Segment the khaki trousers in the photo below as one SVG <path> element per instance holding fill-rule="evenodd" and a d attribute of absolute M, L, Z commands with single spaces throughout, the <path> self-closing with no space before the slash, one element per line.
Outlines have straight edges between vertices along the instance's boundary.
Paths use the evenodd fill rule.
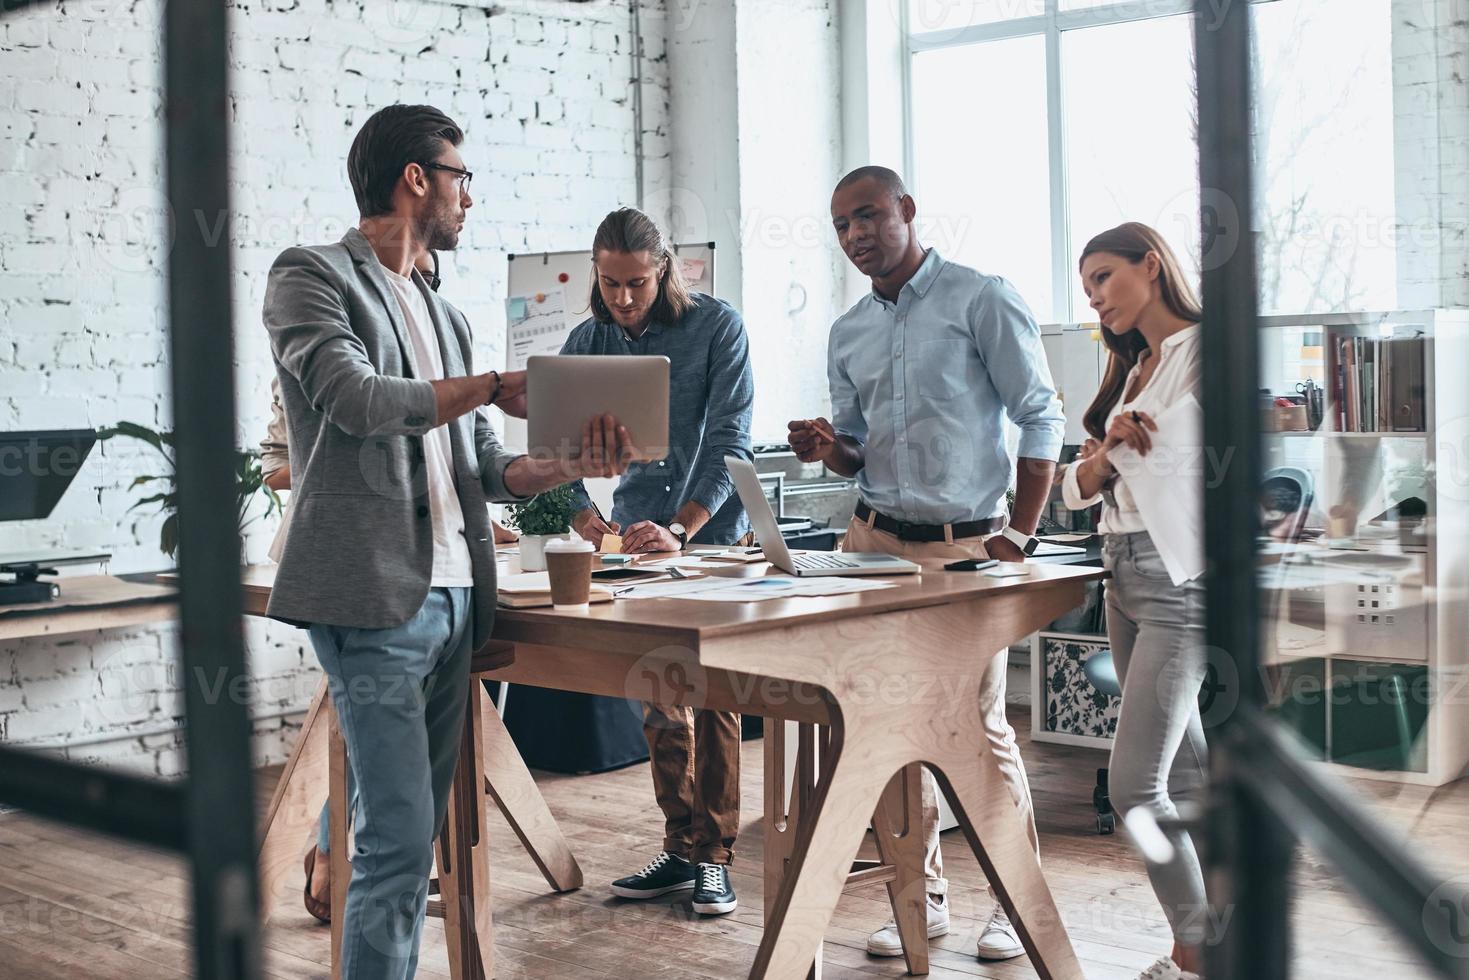
<path fill-rule="evenodd" d="M 981 715 L 988 744 L 1011 796 L 1026 821 L 1028 835 L 1039 856 L 1039 844 L 1029 786 L 1014 730 L 1006 717 L 1005 696 L 1008 650 L 1002 650 L 992 655 L 981 679 L 977 707 Z M 843 544 L 843 551 L 885 553 L 921 564 L 925 574 L 944 574 L 943 565 L 957 560 L 988 557 L 982 536 L 958 539 L 951 542 L 908 542 L 853 517 Z M 939 832 L 938 788 L 932 774 L 925 767 L 922 782 L 922 813 L 926 845 L 925 872 L 928 893 L 938 895 L 947 893 L 947 882 L 944 877 Z"/>

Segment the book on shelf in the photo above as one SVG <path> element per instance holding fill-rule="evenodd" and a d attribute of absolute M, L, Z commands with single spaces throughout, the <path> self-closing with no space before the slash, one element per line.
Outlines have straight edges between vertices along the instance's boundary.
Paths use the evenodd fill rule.
<path fill-rule="evenodd" d="M 1420 335 L 1411 337 L 1382 338 L 1355 336 L 1338 336 L 1329 348 L 1332 363 L 1328 375 L 1331 381 L 1334 429 L 1343 432 L 1424 432 L 1426 416 L 1425 338 Z"/>

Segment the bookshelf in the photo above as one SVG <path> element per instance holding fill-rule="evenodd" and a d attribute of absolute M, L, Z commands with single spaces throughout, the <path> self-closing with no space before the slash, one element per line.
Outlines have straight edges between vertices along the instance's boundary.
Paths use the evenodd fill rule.
<path fill-rule="evenodd" d="M 1347 774 L 1433 786 L 1457 780 L 1469 764 L 1469 309 L 1261 317 L 1261 381 L 1273 394 L 1292 395 L 1308 366 L 1325 399 L 1318 429 L 1263 433 L 1263 468 L 1307 483 L 1312 497 L 1299 542 L 1266 542 L 1261 577 L 1268 676 L 1278 715 L 1300 733 L 1324 765 Z"/>

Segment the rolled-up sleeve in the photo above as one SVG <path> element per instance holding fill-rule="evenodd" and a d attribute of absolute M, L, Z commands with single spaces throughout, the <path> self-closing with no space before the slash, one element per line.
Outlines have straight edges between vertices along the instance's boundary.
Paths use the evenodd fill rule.
<path fill-rule="evenodd" d="M 271 378 L 271 417 L 267 427 L 266 437 L 260 442 L 262 475 L 268 477 L 289 466 L 289 457 L 288 427 L 280 394 L 278 378 Z"/>
<path fill-rule="evenodd" d="M 845 367 L 838 331 L 833 330 L 828 347 L 828 377 L 833 429 L 837 434 L 850 438 L 860 446 L 865 446 L 868 434 L 868 425 L 862 412 L 859 393 Z"/>
<path fill-rule="evenodd" d="M 733 481 L 723 460 L 729 455 L 753 461 L 751 428 L 753 415 L 754 383 L 746 331 L 738 314 L 728 309 L 715 334 L 709 352 L 708 385 L 709 398 L 705 421 L 704 445 L 691 480 L 692 491 L 689 499 L 701 505 L 712 515 L 720 509 L 733 493 Z"/>
<path fill-rule="evenodd" d="M 1008 281 L 996 278 L 976 299 L 971 318 L 977 348 L 984 359 L 992 382 L 1010 418 L 1020 429 L 1018 457 L 1057 461 L 1064 441 L 1065 419 L 1045 355 L 1039 327 L 1023 299 Z"/>
<path fill-rule="evenodd" d="M 1064 468 L 1061 481 L 1063 501 L 1067 508 L 1074 511 L 1087 509 L 1102 500 L 1102 496 L 1100 492 L 1088 497 L 1083 496 L 1079 486 L 1078 471 L 1081 461 L 1077 460 Z"/>
<path fill-rule="evenodd" d="M 332 286 L 329 270 L 323 260 L 307 249 L 291 248 L 280 254 L 269 273 L 263 315 L 275 358 L 290 375 L 296 378 L 313 406 L 342 431 L 359 438 L 375 435 L 421 435 L 434 428 L 437 418 L 437 399 L 429 381 L 380 375 L 374 367 L 360 338 L 353 332 L 341 292 Z"/>

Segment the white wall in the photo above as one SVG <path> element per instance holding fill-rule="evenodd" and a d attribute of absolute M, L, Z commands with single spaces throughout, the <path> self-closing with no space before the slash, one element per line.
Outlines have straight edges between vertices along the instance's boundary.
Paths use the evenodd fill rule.
<path fill-rule="evenodd" d="M 1397 216 L 1398 302 L 1404 308 L 1469 306 L 1469 0 L 1392 0 L 1392 43 L 1394 90 L 1394 142 Z"/>
<path fill-rule="evenodd" d="M 502 15 L 433 0 L 345 3 L 322 0 L 268 0 L 232 10 L 235 322 L 240 445 L 258 443 L 268 414 L 269 350 L 259 317 L 265 275 L 274 256 L 289 244 L 335 241 L 357 219 L 344 164 L 351 137 L 372 110 L 394 102 L 429 102 L 463 124 L 475 203 L 441 292 L 469 315 L 482 365 L 503 361 L 505 253 L 585 246 L 606 211 L 635 199 L 628 4 L 623 0 L 515 0 Z M 0 430 L 107 425 L 122 419 L 168 425 L 163 299 L 160 34 L 161 0 L 108 4 L 65 1 L 0 20 L 0 310 Z M 15 744 L 74 746 L 67 752 L 171 776 L 179 770 L 175 629 L 149 628 L 84 634 L 55 641 L 0 642 L 0 738 Z M 157 461 L 139 446 L 116 444 L 97 450 L 50 521 L 0 524 L 0 552 L 32 546 L 101 547 L 114 552 L 113 572 L 163 568 L 155 520 L 126 512 L 141 492 L 127 489 L 134 475 L 156 471 Z M 260 760 L 282 759 L 319 673 L 303 632 L 252 619 L 246 624 Z M 654 154 L 664 154 L 666 66 L 655 50 L 645 66 L 646 136 Z M 260 525 L 246 536 L 249 557 L 262 559 L 272 528 Z"/>

